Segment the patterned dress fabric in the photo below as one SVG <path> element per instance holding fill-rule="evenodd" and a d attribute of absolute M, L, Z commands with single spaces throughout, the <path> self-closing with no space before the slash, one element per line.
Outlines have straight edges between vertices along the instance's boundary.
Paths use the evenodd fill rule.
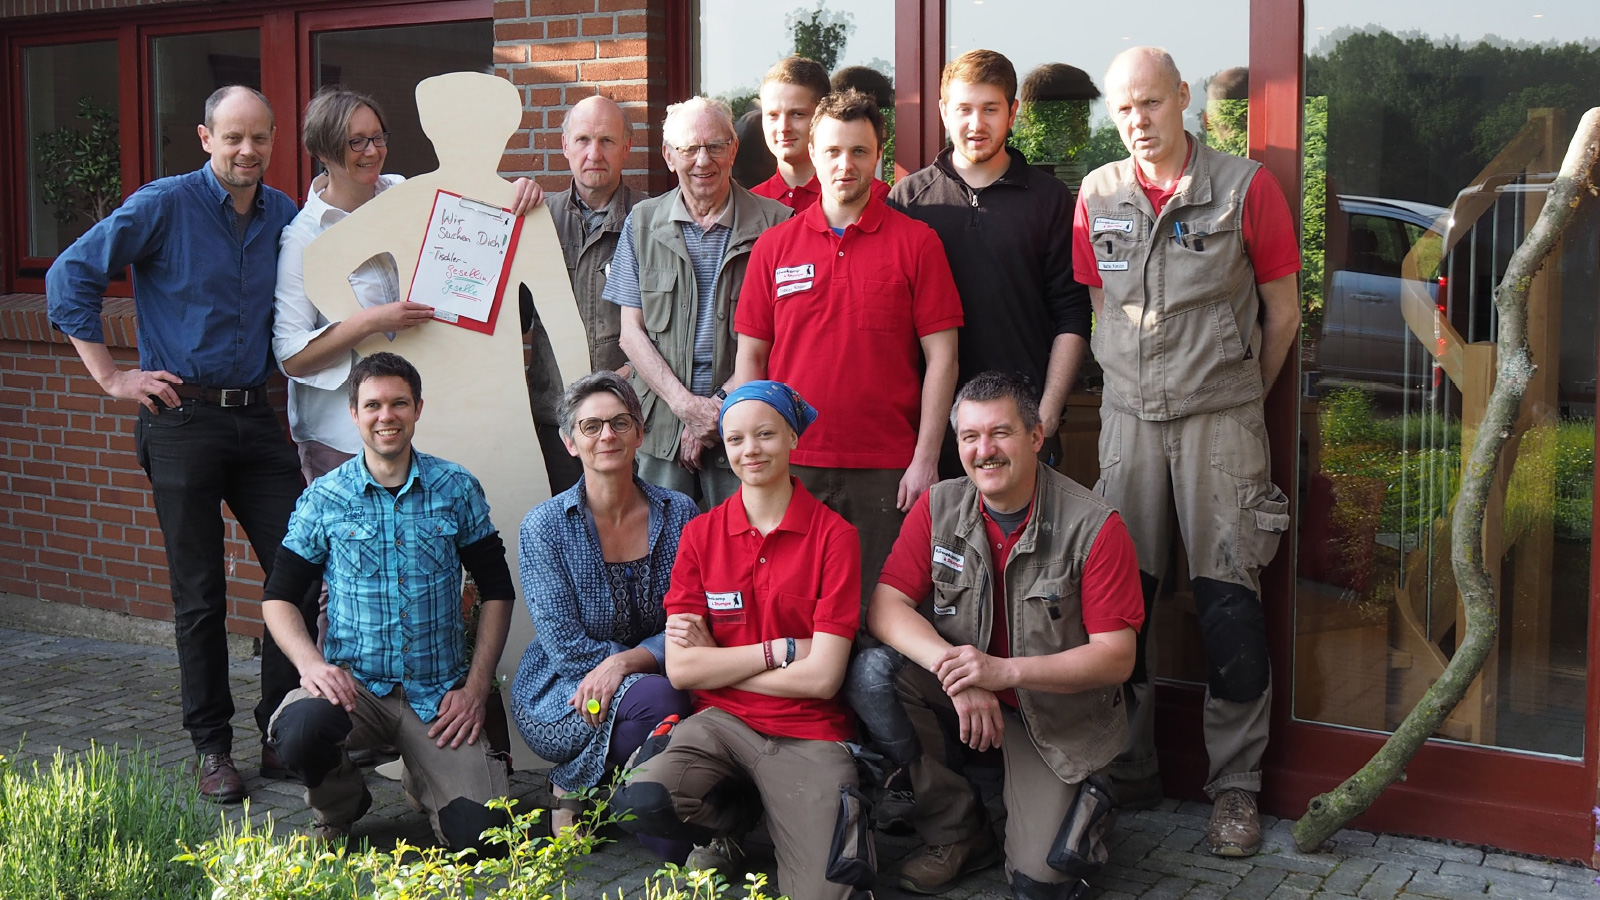
<path fill-rule="evenodd" d="M 568 789 L 596 786 L 602 781 L 615 713 L 628 689 L 643 675 L 626 676 L 607 710 L 607 719 L 599 729 L 591 728 L 568 702 L 585 676 L 609 656 L 640 645 L 650 651 L 664 673 L 664 601 L 683 526 L 699 512 L 694 502 L 685 495 L 634 479 L 650 504 L 649 553 L 639 560 L 606 563 L 586 499 L 585 480 L 533 509 L 523 520 L 519 538 L 519 567 L 525 598 L 537 635 L 524 652 L 511 692 L 513 716 L 525 741 L 542 758 L 556 764 L 550 779 Z"/>

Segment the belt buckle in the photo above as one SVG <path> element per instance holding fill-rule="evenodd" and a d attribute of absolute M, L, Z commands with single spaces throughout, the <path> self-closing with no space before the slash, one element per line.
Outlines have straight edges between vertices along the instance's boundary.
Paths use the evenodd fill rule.
<path fill-rule="evenodd" d="M 239 407 L 248 405 L 250 400 L 250 389 L 219 389 L 219 406 L 223 408 Z"/>

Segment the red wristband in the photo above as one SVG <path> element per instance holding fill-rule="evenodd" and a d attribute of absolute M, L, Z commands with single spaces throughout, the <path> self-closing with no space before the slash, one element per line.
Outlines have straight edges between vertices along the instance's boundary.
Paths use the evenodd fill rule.
<path fill-rule="evenodd" d="M 766 669 L 770 670 L 775 667 L 775 661 L 771 641 L 769 640 L 762 643 Z"/>

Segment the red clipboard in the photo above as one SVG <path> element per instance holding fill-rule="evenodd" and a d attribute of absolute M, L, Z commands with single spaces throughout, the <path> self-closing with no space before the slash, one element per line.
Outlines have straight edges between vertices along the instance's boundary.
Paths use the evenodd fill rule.
<path fill-rule="evenodd" d="M 473 258 L 487 252 L 471 240 L 472 227 L 462 228 L 464 221 L 441 223 L 441 204 L 453 201 L 460 211 L 493 217 L 503 213 L 502 226 L 509 220 L 510 231 L 499 261 L 495 286 L 486 317 L 482 320 L 443 309 L 426 299 L 416 300 L 435 307 L 434 318 L 440 321 L 485 334 L 493 334 L 505 292 L 511 262 L 514 258 L 524 220 L 503 207 L 444 190 L 437 190 L 407 297 L 412 300 L 426 266 L 431 282 L 435 267 L 442 266 L 453 272 L 458 262 L 462 268 L 458 274 L 447 279 L 444 290 L 454 283 L 460 290 L 450 291 L 458 300 L 482 301 L 464 292 L 483 282 L 474 276 L 483 274 L 482 260 Z M 453 231 L 466 232 L 469 237 L 459 238 Z"/>

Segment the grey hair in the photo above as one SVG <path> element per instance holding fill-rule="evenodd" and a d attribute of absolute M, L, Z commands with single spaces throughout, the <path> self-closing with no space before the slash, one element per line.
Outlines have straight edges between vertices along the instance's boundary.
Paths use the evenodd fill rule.
<path fill-rule="evenodd" d="M 976 375 L 957 392 L 951 406 L 950 421 L 952 429 L 956 427 L 957 411 L 963 402 L 986 402 L 1008 398 L 1013 399 L 1024 429 L 1030 431 L 1042 422 L 1038 400 L 1031 385 L 1021 377 L 1013 373 L 990 370 Z"/>
<path fill-rule="evenodd" d="M 687 128 L 688 121 L 701 112 L 710 112 L 717 118 L 724 128 L 729 139 L 736 139 L 737 134 L 731 109 L 725 101 L 701 95 L 668 106 L 662 127 L 663 143 L 675 147 L 682 143 L 679 139 Z"/>
<path fill-rule="evenodd" d="M 598 393 L 611 393 L 619 399 L 642 429 L 644 421 L 641 402 L 629 381 L 611 370 L 601 370 L 585 376 L 572 383 L 563 393 L 558 404 L 558 425 L 560 433 L 570 439 L 575 425 L 576 412 L 585 400 Z"/>
<path fill-rule="evenodd" d="M 269 101 L 260 91 L 245 85 L 234 84 L 219 88 L 210 95 L 205 102 L 203 122 L 208 131 L 215 130 L 215 110 L 230 96 L 236 92 L 246 92 L 254 96 L 269 111 L 269 124 L 275 125 L 275 115 Z"/>
<path fill-rule="evenodd" d="M 1149 46 L 1141 46 L 1127 49 L 1118 54 L 1109 65 L 1102 83 L 1109 84 L 1112 72 L 1126 59 L 1139 57 L 1155 64 L 1169 80 L 1171 86 L 1175 91 L 1182 83 L 1181 74 L 1172 56 L 1164 48 Z"/>

